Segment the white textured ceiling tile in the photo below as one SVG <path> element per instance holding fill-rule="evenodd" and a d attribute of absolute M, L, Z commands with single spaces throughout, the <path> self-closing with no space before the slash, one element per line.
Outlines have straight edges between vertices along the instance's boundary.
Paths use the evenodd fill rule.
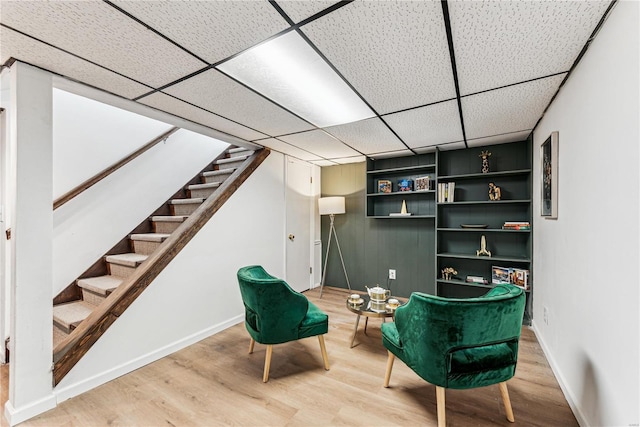
<path fill-rule="evenodd" d="M 10 57 L 42 68 L 50 71 L 126 98 L 131 99 L 149 91 L 149 87 L 145 86 L 69 54 L 22 35 L 4 27 L 0 27 L 0 40 L 2 41 L 0 49 L 0 63 L 5 63 Z"/>
<path fill-rule="evenodd" d="M 462 108 L 467 140 L 477 138 L 528 130 L 534 127 L 564 78 L 565 74 L 511 86 L 505 88 L 468 96 L 462 98 Z"/>
<path fill-rule="evenodd" d="M 428 147 L 424 147 L 414 148 L 414 151 L 419 154 L 435 152 L 436 150 L 436 146 L 432 146 Z"/>
<path fill-rule="evenodd" d="M 391 158 L 396 157 L 400 157 L 413 155 L 412 151 L 406 150 L 401 150 L 397 151 L 393 151 L 389 152 L 379 153 L 372 155 L 368 156 L 374 159 Z"/>
<path fill-rule="evenodd" d="M 318 160 L 316 161 L 311 161 L 310 163 L 314 164 L 321 167 L 327 167 L 336 166 L 337 164 L 337 163 L 332 161 L 326 160 Z"/>
<path fill-rule="evenodd" d="M 260 140 L 260 145 L 271 149 L 278 152 L 289 155 L 296 158 L 306 161 L 316 161 L 325 160 L 320 157 L 312 153 L 310 153 L 299 148 L 279 140 L 275 138 L 270 138 L 268 139 Z"/>
<path fill-rule="evenodd" d="M 311 129 L 313 126 L 258 95 L 215 70 L 211 69 L 165 89 L 165 92 L 229 119 L 243 124 L 268 135 L 275 136 L 298 132 Z"/>
<path fill-rule="evenodd" d="M 496 135 L 487 137 L 468 140 L 467 143 L 469 147 L 475 147 L 487 145 L 492 145 L 512 142 L 521 141 L 525 140 L 531 132 L 531 130 L 525 130 L 525 131 L 509 133 L 508 134 Z"/>
<path fill-rule="evenodd" d="M 249 141 L 266 137 L 266 135 L 201 109 L 193 106 L 161 92 L 157 92 L 139 99 L 138 102 L 186 119 L 212 128 L 220 131 Z"/>
<path fill-rule="evenodd" d="M 278 0 L 277 3 L 294 22 L 298 23 L 335 4 L 338 1 L 320 0 Z"/>
<path fill-rule="evenodd" d="M 343 164 L 360 163 L 366 161 L 366 157 L 364 156 L 357 156 L 353 157 L 337 158 L 330 159 L 336 163 Z"/>
<path fill-rule="evenodd" d="M 467 148 L 466 147 L 464 142 L 457 142 L 455 143 L 445 144 L 437 147 L 441 151 L 447 151 L 461 149 Z"/>
<path fill-rule="evenodd" d="M 448 1 L 460 89 L 462 95 L 474 93 L 569 70 L 608 6 L 609 1 L 483 1 L 452 0 Z"/>
<path fill-rule="evenodd" d="M 325 130 L 339 139 L 345 142 L 356 150 L 366 155 L 390 151 L 405 150 L 406 146 L 388 129 L 380 119 L 373 118 L 348 124 L 330 127 L 326 128 Z"/>
<path fill-rule="evenodd" d="M 459 116 L 457 101 L 453 100 L 401 112 L 384 116 L 383 119 L 387 122 L 409 147 L 418 147 L 431 146 L 450 142 L 463 140 L 462 128 Z"/>
<path fill-rule="evenodd" d="M 279 137 L 279 139 L 325 158 L 330 159 L 345 157 L 357 156 L 361 154 L 322 130 L 313 130 L 306 132 L 293 134 Z"/>
<path fill-rule="evenodd" d="M 440 2 L 424 1 L 362 1 L 351 3 L 302 27 L 303 31 L 328 59 L 375 109 L 379 114 L 383 114 L 453 98 L 455 94 L 448 45 Z"/>
<path fill-rule="evenodd" d="M 143 83 L 156 87 L 163 85 L 202 68 L 205 64 L 102 1 L 53 1 L 49 2 L 35 1 L 3 1 L 1 22 L 4 24 L 100 65 Z"/>
<path fill-rule="evenodd" d="M 219 61 L 248 48 L 287 28 L 288 24 L 275 9 L 266 1 L 145 1 L 117 0 L 115 4 L 198 56 L 212 63 Z"/>

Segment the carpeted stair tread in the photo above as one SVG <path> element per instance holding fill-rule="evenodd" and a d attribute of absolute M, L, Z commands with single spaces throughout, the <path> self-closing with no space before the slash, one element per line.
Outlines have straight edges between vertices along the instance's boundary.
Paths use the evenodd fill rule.
<path fill-rule="evenodd" d="M 249 156 L 247 155 L 242 155 L 244 156 L 239 156 L 227 158 L 220 159 L 215 161 L 214 164 L 221 165 L 227 164 L 230 163 L 238 162 L 246 160 Z"/>
<path fill-rule="evenodd" d="M 186 188 L 189 190 L 206 189 L 215 188 L 219 187 L 221 183 L 219 182 L 213 182 L 215 183 L 197 184 L 190 185 Z"/>
<path fill-rule="evenodd" d="M 228 150 L 228 155 L 229 153 L 230 158 L 240 157 L 244 156 L 246 158 L 251 155 L 255 152 L 252 150 L 242 148 L 240 149 L 236 149 Z"/>
<path fill-rule="evenodd" d="M 53 313 L 54 321 L 61 325 L 68 330 L 73 326 L 75 326 L 87 317 L 96 307 L 84 301 L 75 301 L 68 303 L 60 304 L 53 307 Z"/>
<path fill-rule="evenodd" d="M 181 216 L 152 216 L 150 219 L 155 222 L 183 222 L 189 217 L 184 215 L 179 215 Z"/>
<path fill-rule="evenodd" d="M 165 241 L 170 235 L 165 233 L 145 233 L 141 234 L 134 234 L 130 235 L 130 239 L 136 241 L 158 242 L 161 243 Z"/>
<path fill-rule="evenodd" d="M 196 204 L 200 204 L 204 202 L 205 198 L 186 198 L 184 199 L 173 199 L 169 201 L 169 204 L 174 205 Z"/>
<path fill-rule="evenodd" d="M 211 171 L 203 172 L 201 175 L 205 177 L 208 177 L 222 175 L 229 175 L 233 173 L 237 168 L 224 168 L 226 169 L 222 169 Z"/>
<path fill-rule="evenodd" d="M 106 262 L 130 267 L 136 267 L 146 260 L 148 256 L 140 254 L 132 253 L 127 253 L 123 254 L 112 255 L 106 256 Z"/>
<path fill-rule="evenodd" d="M 122 278 L 110 275 L 103 276 L 93 277 L 81 279 L 77 281 L 78 286 L 82 288 L 104 296 L 116 289 L 122 282 Z"/>

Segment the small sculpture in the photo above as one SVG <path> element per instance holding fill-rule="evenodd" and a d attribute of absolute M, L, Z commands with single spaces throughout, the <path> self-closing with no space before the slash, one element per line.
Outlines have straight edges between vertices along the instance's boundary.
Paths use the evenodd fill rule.
<path fill-rule="evenodd" d="M 482 235 L 481 238 L 481 247 L 480 249 L 476 251 L 476 255 L 479 256 L 484 255 L 490 257 L 491 257 L 491 252 L 487 250 L 486 245 L 486 239 L 485 235 Z"/>
<path fill-rule="evenodd" d="M 447 267 L 442 270 L 442 278 L 445 280 L 451 280 L 452 276 L 453 275 L 457 275 L 458 273 L 454 268 L 450 267 Z"/>
<path fill-rule="evenodd" d="M 490 200 L 495 201 L 501 200 L 501 189 L 493 183 L 489 183 L 489 192 L 488 192 Z"/>
<path fill-rule="evenodd" d="M 488 159 L 491 155 L 491 153 L 487 150 L 483 151 L 482 151 L 480 155 L 478 156 L 482 158 L 482 173 L 489 173 L 490 169 L 489 168 L 489 161 Z"/>
<path fill-rule="evenodd" d="M 401 210 L 401 214 L 407 214 L 407 209 L 405 200 L 403 200 L 402 203 Z"/>

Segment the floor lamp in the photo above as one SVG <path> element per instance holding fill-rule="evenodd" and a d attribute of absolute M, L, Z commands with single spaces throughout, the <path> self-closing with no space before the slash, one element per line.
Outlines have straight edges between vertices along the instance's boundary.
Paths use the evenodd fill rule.
<path fill-rule="evenodd" d="M 320 293 L 320 297 L 321 299 L 326 277 L 327 264 L 331 245 L 332 236 L 335 237 L 336 245 L 337 246 L 344 273 L 349 291 L 351 289 L 343 258 L 334 224 L 334 216 L 337 214 L 345 214 L 345 197 L 323 197 L 318 200 L 319 211 L 320 215 L 330 215 L 330 226 L 327 244 L 327 248 L 323 270 Z"/>

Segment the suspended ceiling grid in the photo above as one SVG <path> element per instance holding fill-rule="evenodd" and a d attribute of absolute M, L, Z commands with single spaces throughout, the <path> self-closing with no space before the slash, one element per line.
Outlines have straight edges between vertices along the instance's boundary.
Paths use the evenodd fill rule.
<path fill-rule="evenodd" d="M 322 166 L 417 153 L 516 141 L 528 136 L 615 2 L 607 1 L 342 1 L 91 1 L 4 1 L 0 2 L 0 63 L 9 65 L 15 59 L 231 135 Z M 372 118 L 322 129 L 224 74 L 217 67 L 247 49 L 290 31 L 297 31 L 359 95 L 375 114 Z"/>

